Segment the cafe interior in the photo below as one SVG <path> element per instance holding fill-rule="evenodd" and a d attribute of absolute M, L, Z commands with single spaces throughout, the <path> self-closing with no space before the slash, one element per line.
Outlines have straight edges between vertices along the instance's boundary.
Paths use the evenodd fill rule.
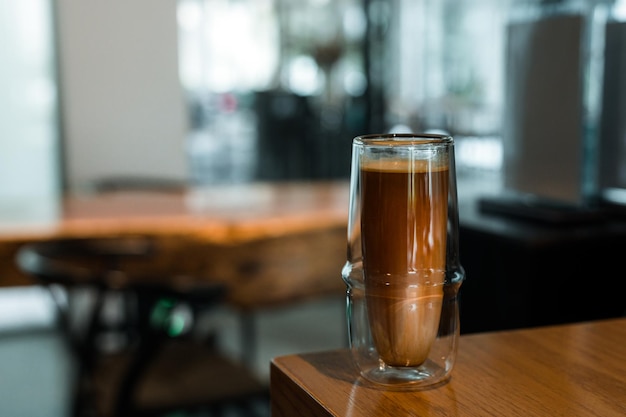
<path fill-rule="evenodd" d="M 459 294 L 460 356 L 468 336 L 626 318 L 626 280 L 619 262 L 626 250 L 626 1 L 620 0 L 207 0 L 78 2 L 69 0 L 0 1 L 0 416 L 33 417 L 384 415 L 342 411 L 302 414 L 276 402 L 293 400 L 273 386 L 271 363 L 275 357 L 349 349 L 345 284 L 341 274 L 346 258 L 352 139 L 368 133 L 426 133 L 454 137 L 458 201 L 460 261 L 466 277 Z M 444 412 L 418 415 L 500 415 Z M 626 332 L 615 347 L 623 350 Z"/>

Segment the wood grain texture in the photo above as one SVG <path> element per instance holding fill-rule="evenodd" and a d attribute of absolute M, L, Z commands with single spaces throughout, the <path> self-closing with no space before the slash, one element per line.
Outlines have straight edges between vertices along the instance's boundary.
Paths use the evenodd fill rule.
<path fill-rule="evenodd" d="M 303 416 L 348 416 L 352 417 L 377 416 L 600 416 L 626 416 L 626 318 L 600 321 L 511 331 L 466 335 L 461 337 L 457 362 L 450 382 L 438 388 L 416 392 L 391 392 L 372 385 L 359 377 L 347 350 L 285 356 L 273 359 L 271 366 L 272 417 Z"/>

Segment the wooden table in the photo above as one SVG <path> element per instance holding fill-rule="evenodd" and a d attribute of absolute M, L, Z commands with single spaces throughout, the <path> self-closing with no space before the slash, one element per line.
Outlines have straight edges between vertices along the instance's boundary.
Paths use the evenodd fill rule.
<path fill-rule="evenodd" d="M 271 397 L 273 417 L 370 416 L 551 416 L 626 416 L 626 317 L 601 321 L 538 328 L 467 335 L 461 336 L 457 361 L 450 382 L 438 388 L 419 392 L 389 392 L 373 386 L 360 378 L 352 363 L 348 350 L 343 350 L 277 357 L 271 363 Z"/>
<path fill-rule="evenodd" d="M 143 276 L 153 271 L 155 276 L 189 275 L 204 279 L 226 282 L 230 287 L 229 300 L 241 308 L 254 308 L 292 302 L 302 298 L 330 294 L 343 295 L 345 288 L 339 272 L 345 262 L 346 232 L 348 216 L 348 184 L 344 181 L 331 182 L 300 182 L 262 183 L 194 188 L 178 191 L 121 191 L 65 196 L 59 203 L 58 215 L 51 218 L 13 219 L 0 216 L 0 286 L 30 285 L 33 281 L 19 273 L 14 264 L 14 255 L 19 246 L 28 242 L 51 239 L 113 237 L 139 235 L 151 237 L 157 241 L 161 250 L 160 255 L 144 267 Z"/>
<path fill-rule="evenodd" d="M 12 218 L 0 215 L 0 243 L 70 237 L 88 237 L 138 233 L 193 236 L 209 242 L 221 244 L 234 244 L 252 240 L 336 227 L 346 227 L 348 216 L 348 184 L 344 181 L 331 182 L 307 182 L 251 183 L 236 185 L 191 188 L 179 191 L 118 191 L 67 195 L 58 200 L 58 215 L 44 218 Z"/>

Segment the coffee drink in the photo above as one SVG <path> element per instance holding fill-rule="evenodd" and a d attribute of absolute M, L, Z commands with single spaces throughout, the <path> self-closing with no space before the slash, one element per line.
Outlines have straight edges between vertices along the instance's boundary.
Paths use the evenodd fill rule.
<path fill-rule="evenodd" d="M 361 235 L 366 298 L 369 322 L 374 344 L 381 358 L 387 365 L 399 367 L 418 366 L 426 360 L 437 335 L 441 311 L 446 263 L 446 248 L 449 169 L 447 161 L 427 160 L 373 159 L 361 161 Z"/>

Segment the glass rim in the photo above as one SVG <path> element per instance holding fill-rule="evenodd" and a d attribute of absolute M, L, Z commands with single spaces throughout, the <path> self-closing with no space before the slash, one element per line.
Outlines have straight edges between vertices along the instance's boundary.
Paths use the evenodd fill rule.
<path fill-rule="evenodd" d="M 381 147 L 402 145 L 409 146 L 413 145 L 436 144 L 454 144 L 453 136 L 442 134 L 416 133 L 385 133 L 383 134 L 373 134 L 359 135 L 353 139 L 353 144 L 369 146 L 381 146 Z"/>

